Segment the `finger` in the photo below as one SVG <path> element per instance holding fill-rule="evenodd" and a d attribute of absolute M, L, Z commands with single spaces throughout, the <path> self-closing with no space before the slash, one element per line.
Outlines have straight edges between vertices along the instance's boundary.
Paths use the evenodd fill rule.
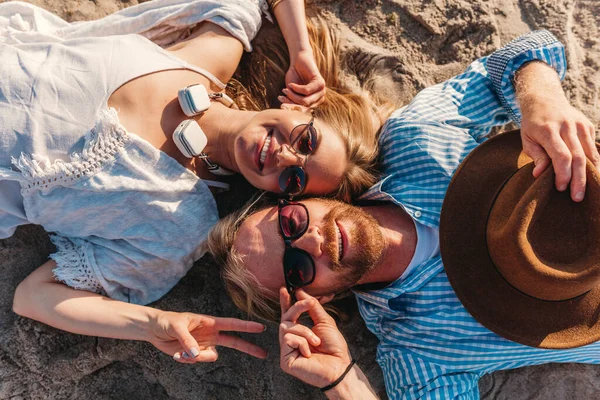
<path fill-rule="evenodd" d="M 287 86 L 293 91 L 298 94 L 302 95 L 307 96 L 314 93 L 322 91 L 325 89 L 325 84 L 324 80 L 318 79 L 314 79 L 306 84 L 302 85 L 294 82 L 290 82 Z"/>
<path fill-rule="evenodd" d="M 172 357 L 177 361 L 181 363 L 192 364 L 198 362 L 215 362 L 218 358 L 218 354 L 216 348 L 213 346 L 208 346 L 210 347 L 201 348 L 197 356 L 193 357 L 186 352 L 178 352 Z"/>
<path fill-rule="evenodd" d="M 310 310 L 318 302 L 315 298 L 303 299 L 305 300 L 298 301 L 293 305 L 282 315 L 281 322 L 288 321 L 295 323 L 299 318 L 302 314 Z"/>
<path fill-rule="evenodd" d="M 543 147 L 523 137 L 523 150 L 528 156 L 532 158 L 535 166 L 533 171 L 533 175 L 535 178 L 539 177 L 542 172 L 549 166 L 551 162 L 550 158 L 543 148 Z"/>
<path fill-rule="evenodd" d="M 320 338 L 309 328 L 301 324 L 295 324 L 288 321 L 280 323 L 280 330 L 284 335 L 288 333 L 303 337 L 313 346 L 319 346 L 321 342 Z"/>
<path fill-rule="evenodd" d="M 289 333 L 284 336 L 284 343 L 286 347 L 290 349 L 290 351 L 297 350 L 299 351 L 301 355 L 309 359 L 311 356 L 310 346 L 304 337 L 299 336 Z"/>
<path fill-rule="evenodd" d="M 287 104 L 291 105 L 296 104 L 288 98 L 280 95 L 279 97 L 278 95 L 278 99 L 281 104 L 281 106 L 283 106 Z M 283 108 L 285 107 L 280 107 Z"/>
<path fill-rule="evenodd" d="M 589 126 L 578 126 L 578 136 L 581 143 L 586 156 L 594 165 L 599 172 L 600 170 L 600 155 L 597 148 L 595 141 L 595 131 L 594 127 L 590 122 Z"/>
<path fill-rule="evenodd" d="M 311 304 L 312 307 L 308 310 L 309 315 L 315 324 L 322 323 L 336 324 L 332 317 L 328 314 L 320 303 L 313 297 L 308 294 L 302 289 L 298 289 L 296 292 L 297 299 L 301 301 L 306 301 L 312 299 Z"/>
<path fill-rule="evenodd" d="M 561 130 L 561 134 L 571 154 L 571 164 L 572 174 L 570 186 L 571 192 L 571 197 L 574 201 L 578 202 L 583 200 L 585 194 L 586 178 L 586 157 L 578 136 L 576 126 L 572 124 L 565 124 L 563 129 Z"/>
<path fill-rule="evenodd" d="M 217 317 L 215 320 L 215 326 L 218 330 L 223 331 L 233 331 L 249 333 L 261 333 L 266 330 L 266 326 L 260 323 L 252 321 L 243 320 L 235 318 L 224 318 Z"/>
<path fill-rule="evenodd" d="M 550 157 L 552 161 L 554 171 L 556 176 L 555 181 L 556 188 L 560 191 L 566 190 L 571 179 L 572 169 L 571 162 L 572 160 L 571 153 L 564 140 L 560 135 L 555 132 L 551 132 L 548 138 L 542 143 L 540 143 L 546 152 Z"/>
<path fill-rule="evenodd" d="M 286 288 L 281 286 L 280 291 L 280 301 L 281 313 L 282 319 L 284 314 L 288 311 L 291 306 L 291 301 L 292 303 L 291 297 Z"/>
<path fill-rule="evenodd" d="M 286 88 L 285 87 L 282 91 L 286 97 L 296 104 L 305 105 L 303 106 L 308 106 L 308 105 L 305 101 L 305 97 L 301 95 L 297 94 L 290 90 Z"/>
<path fill-rule="evenodd" d="M 248 354 L 257 358 L 261 358 L 262 359 L 266 358 L 268 354 L 267 351 L 256 345 L 238 337 L 223 334 L 219 334 L 217 338 L 217 343 L 218 345 L 234 349 Z"/>
<path fill-rule="evenodd" d="M 175 336 L 180 343 L 183 348 L 185 352 L 194 358 L 200 354 L 198 343 L 190 333 L 187 327 L 183 324 L 178 324 L 173 327 L 174 332 Z"/>
<path fill-rule="evenodd" d="M 314 108 L 324 100 L 324 96 L 325 92 L 321 91 L 305 97 L 304 100 L 307 105 Z"/>

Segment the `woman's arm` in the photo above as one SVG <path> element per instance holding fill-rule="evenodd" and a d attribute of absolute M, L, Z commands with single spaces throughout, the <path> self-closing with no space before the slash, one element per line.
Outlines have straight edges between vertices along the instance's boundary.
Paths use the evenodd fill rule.
<path fill-rule="evenodd" d="M 325 94 L 325 83 L 317 67 L 308 35 L 304 4 L 304 0 L 268 0 L 277 20 L 289 50 L 290 58 L 290 67 L 285 78 L 287 88 L 283 90 L 285 96 L 281 96 L 281 102 L 292 102 L 306 106 L 314 107 L 321 103 Z"/>
<path fill-rule="evenodd" d="M 215 361 L 217 356 L 214 346 L 219 345 L 233 348 L 260 358 L 266 357 L 266 352 L 257 346 L 241 339 L 223 334 L 219 331 L 235 331 L 257 333 L 264 331 L 264 326 L 258 323 L 229 318 L 218 318 L 196 314 L 167 312 L 153 308 L 113 300 L 95 293 L 73 289 L 55 280 L 52 271 L 56 266 L 55 261 L 49 261 L 28 276 L 17 288 L 14 295 L 13 308 L 15 313 L 76 334 L 122 339 L 148 341 L 160 350 L 172 356 L 180 362 Z M 190 353 L 193 357 L 180 358 Z"/>

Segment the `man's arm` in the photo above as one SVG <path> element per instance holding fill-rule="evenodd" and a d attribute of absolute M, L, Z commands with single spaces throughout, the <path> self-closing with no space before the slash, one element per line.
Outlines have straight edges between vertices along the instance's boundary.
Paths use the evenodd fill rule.
<path fill-rule="evenodd" d="M 351 369 L 344 375 L 351 362 L 351 358 L 347 344 L 333 319 L 323 308 L 319 301 L 307 294 L 301 289 L 296 292 L 298 301 L 292 306 L 290 296 L 285 288 L 280 289 L 280 300 L 282 315 L 279 332 L 280 350 L 280 365 L 285 372 L 313 386 L 323 388 L 340 381 L 332 388 L 324 392 L 329 399 L 344 400 L 360 399 L 365 400 L 372 400 L 377 398 L 368 380 L 357 365 L 353 365 Z M 307 311 L 314 323 L 312 329 L 297 323 L 298 318 Z"/>
<path fill-rule="evenodd" d="M 551 163 L 556 174 L 555 184 L 559 191 L 565 191 L 570 182 L 571 197 L 575 201 L 580 201 L 584 199 L 586 182 L 586 158 L 589 158 L 600 172 L 600 157 L 595 142 L 595 130 L 593 125 L 581 112 L 570 105 L 561 86 L 559 78 L 555 70 L 545 63 L 535 61 L 524 65 L 516 73 L 514 79 L 515 92 L 522 116 L 521 133 L 524 151 L 532 158 L 535 164 L 533 175 L 537 178 Z"/>
<path fill-rule="evenodd" d="M 264 326 L 259 323 L 228 318 L 218 318 L 196 314 L 167 312 L 153 308 L 114 300 L 95 293 L 73 289 L 55 280 L 52 271 L 56 266 L 56 261 L 49 261 L 29 275 L 16 289 L 12 309 L 18 314 L 76 334 L 122 339 L 148 341 L 160 350 L 174 357 L 178 361 L 183 362 L 216 361 L 217 355 L 214 345 L 219 345 L 234 348 L 260 358 L 266 357 L 266 352 L 257 346 L 241 339 L 223 334 L 219 331 L 236 331 L 256 333 L 264 332 Z M 193 355 L 183 358 L 182 354 Z"/>

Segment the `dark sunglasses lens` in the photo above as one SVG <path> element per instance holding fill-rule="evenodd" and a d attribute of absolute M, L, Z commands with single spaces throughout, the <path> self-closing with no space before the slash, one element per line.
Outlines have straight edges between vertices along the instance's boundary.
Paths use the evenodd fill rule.
<path fill-rule="evenodd" d="M 283 235 L 287 238 L 293 238 L 305 232 L 308 224 L 308 217 L 306 209 L 300 205 L 290 204 L 292 205 L 287 205 L 281 208 L 279 215 L 279 219 Z"/>
<path fill-rule="evenodd" d="M 284 193 L 293 195 L 301 193 L 304 190 L 306 182 L 306 175 L 303 169 L 296 167 L 288 167 L 280 174 L 278 182 L 280 190 Z"/>
<path fill-rule="evenodd" d="M 302 154 L 306 155 L 310 154 L 315 150 L 317 137 L 315 128 L 311 125 L 305 124 L 307 125 L 299 125 L 292 131 L 291 140 L 296 151 Z"/>
<path fill-rule="evenodd" d="M 313 282 L 315 270 L 314 265 L 309 255 L 299 250 L 292 248 L 288 248 L 284 255 L 284 263 L 287 283 L 294 287 L 303 287 Z"/>

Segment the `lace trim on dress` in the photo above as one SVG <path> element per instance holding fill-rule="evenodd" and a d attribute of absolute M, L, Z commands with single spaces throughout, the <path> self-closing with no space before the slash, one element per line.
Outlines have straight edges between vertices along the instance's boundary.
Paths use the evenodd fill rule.
<path fill-rule="evenodd" d="M 12 158 L 13 165 L 20 170 L 26 181 L 22 185 L 24 192 L 37 188 L 47 188 L 52 186 L 69 184 L 85 176 L 94 175 L 103 165 L 107 161 L 112 159 L 128 140 L 127 132 L 119 123 L 117 112 L 114 107 L 100 112 L 94 128 L 86 133 L 84 149 L 80 154 L 74 152 L 70 157 L 70 162 L 59 160 L 51 162 L 47 156 L 41 156 L 34 154 L 30 156 L 22 153 L 18 159 Z"/>
<path fill-rule="evenodd" d="M 268 3 L 267 0 L 259 0 L 259 6 L 266 18 L 269 22 L 274 23 L 273 17 L 269 11 L 270 8 Z"/>
<path fill-rule="evenodd" d="M 57 249 L 56 253 L 50 255 L 50 258 L 56 262 L 57 266 L 53 271 L 54 277 L 59 281 L 74 289 L 80 290 L 84 290 L 105 295 L 105 292 L 95 276 L 92 269 L 87 260 L 84 247 L 80 245 L 77 245 L 67 238 L 55 235 L 51 235 L 51 240 Z"/>

